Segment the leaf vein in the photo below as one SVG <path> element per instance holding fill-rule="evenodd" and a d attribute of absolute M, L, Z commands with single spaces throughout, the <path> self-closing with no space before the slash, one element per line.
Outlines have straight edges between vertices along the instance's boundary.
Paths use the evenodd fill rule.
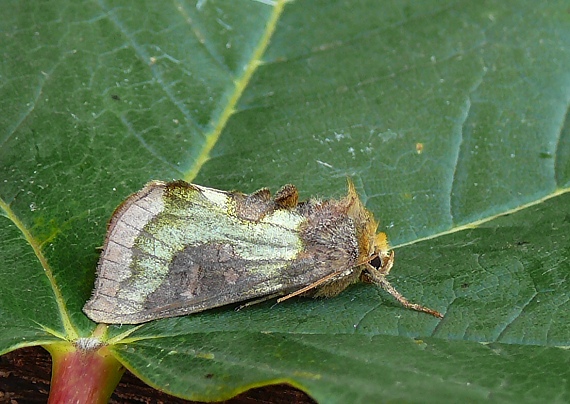
<path fill-rule="evenodd" d="M 457 123 L 457 133 L 458 133 L 453 164 L 453 171 L 451 177 L 449 193 L 448 206 L 451 223 L 455 224 L 453 204 L 453 197 L 458 192 L 457 189 L 456 184 L 461 181 L 458 177 L 461 170 L 459 166 L 463 156 L 462 148 L 465 143 L 467 134 L 466 127 L 466 123 L 469 118 L 472 107 L 471 95 L 480 87 L 486 74 L 486 70 L 483 69 L 483 73 L 482 74 L 469 90 L 465 102 L 465 107 L 462 112 L 460 117 L 460 122 Z"/>
<path fill-rule="evenodd" d="M 153 149 L 144 139 L 134 128 L 127 119 L 122 115 L 120 118 L 122 122 L 135 139 L 137 139 L 142 146 L 155 158 L 164 164 L 170 167 L 175 172 L 181 173 L 180 169 L 175 165 L 170 162 Z"/>
<path fill-rule="evenodd" d="M 65 301 L 60 289 L 57 284 L 55 277 L 49 264 L 41 249 L 41 245 L 37 242 L 29 231 L 8 204 L 7 205 L 3 199 L 0 199 L 0 207 L 4 212 L 7 218 L 9 218 L 20 231 L 34 252 L 44 270 L 45 275 L 47 276 L 56 300 L 56 303 L 58 307 L 63 325 L 69 339 L 74 340 L 78 338 L 78 334 L 72 324 Z"/>
<path fill-rule="evenodd" d="M 188 171 L 184 178 L 188 182 L 192 182 L 197 175 L 201 168 L 209 159 L 211 151 L 217 142 L 230 117 L 234 114 L 236 106 L 256 70 L 262 63 L 261 59 L 267 48 L 275 30 L 279 19 L 288 0 L 278 0 L 275 4 L 273 11 L 266 25 L 265 31 L 261 37 L 249 60 L 245 65 L 242 75 L 234 81 L 235 85 L 233 89 L 228 94 L 225 107 L 221 109 L 217 117 L 212 118 L 213 126 L 209 132 L 205 134 L 206 140 L 193 165 Z"/>
<path fill-rule="evenodd" d="M 535 299 L 538 294 L 539 293 L 535 291 L 526 302 L 525 302 L 519 307 L 515 307 L 512 314 L 509 319 L 504 325 L 498 334 L 495 340 L 501 342 L 501 341 L 510 327 L 520 316 L 526 307 Z"/>
<path fill-rule="evenodd" d="M 99 4 L 101 8 L 106 14 L 108 18 L 119 30 L 128 41 L 132 48 L 139 57 L 142 62 L 147 65 L 151 65 L 151 57 L 138 43 L 131 33 L 130 34 L 110 8 L 107 6 L 103 0 L 99 0 Z M 164 77 L 159 69 L 150 68 L 151 73 L 170 100 L 181 112 L 187 121 L 193 123 L 196 128 L 201 128 L 201 126 L 187 108 L 185 107 L 183 102 L 177 98 L 173 92 L 165 83 Z"/>
<path fill-rule="evenodd" d="M 560 188 L 551 193 L 546 195 L 543 197 L 538 199 L 511 209 L 506 210 L 497 214 L 493 215 L 455 227 L 427 236 L 391 246 L 393 250 L 440 237 L 462 231 L 476 228 L 499 217 L 513 214 L 517 212 L 545 202 L 550 199 L 557 197 L 570 192 L 570 187 L 566 188 Z"/>

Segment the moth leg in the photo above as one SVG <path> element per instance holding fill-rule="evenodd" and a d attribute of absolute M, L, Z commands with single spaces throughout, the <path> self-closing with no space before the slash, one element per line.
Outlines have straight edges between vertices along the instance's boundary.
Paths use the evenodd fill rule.
<path fill-rule="evenodd" d="M 392 286 L 388 281 L 386 277 L 393 265 L 393 254 L 391 254 L 386 263 L 386 269 L 382 268 L 378 270 L 368 263 L 367 268 L 367 275 L 374 283 L 380 286 L 397 300 L 400 304 L 406 308 L 430 314 L 438 318 L 443 318 L 443 315 L 437 311 L 420 305 L 415 303 L 411 303 Z"/>
<path fill-rule="evenodd" d="M 283 295 L 283 293 L 273 293 L 275 294 L 268 295 L 245 303 L 236 307 L 234 311 L 238 311 L 244 308 L 258 304 L 278 297 Z"/>
<path fill-rule="evenodd" d="M 338 274 L 342 272 L 343 271 L 338 271 L 333 273 L 332 273 L 316 281 L 311 284 L 300 289 L 294 292 L 290 293 L 285 296 L 282 297 L 277 300 L 277 303 L 280 303 L 288 299 L 293 297 L 304 293 L 315 288 L 320 285 L 329 281 L 335 277 L 339 275 Z"/>

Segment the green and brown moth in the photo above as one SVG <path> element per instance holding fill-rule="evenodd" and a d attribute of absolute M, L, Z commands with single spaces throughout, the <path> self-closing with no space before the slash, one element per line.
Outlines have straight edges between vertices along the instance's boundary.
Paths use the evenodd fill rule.
<path fill-rule="evenodd" d="M 149 183 L 140 191 L 132 195 L 117 208 L 111 219 L 99 264 L 93 294 L 82 310 L 95 322 L 135 324 L 161 318 L 179 316 L 233 303 L 280 297 L 279 302 L 297 295 L 328 297 L 337 295 L 352 283 L 361 280 L 379 285 L 406 307 L 442 318 L 439 312 L 408 301 L 386 280 L 394 261 L 394 254 L 389 249 L 385 233 L 376 233 L 378 225 L 373 216 L 362 204 L 351 181 L 348 185 L 348 195 L 339 200 L 311 200 L 299 202 L 296 186 L 286 184 L 273 198 L 266 187 L 250 195 L 237 192 L 227 192 L 179 181 L 167 183 L 155 181 Z"/>

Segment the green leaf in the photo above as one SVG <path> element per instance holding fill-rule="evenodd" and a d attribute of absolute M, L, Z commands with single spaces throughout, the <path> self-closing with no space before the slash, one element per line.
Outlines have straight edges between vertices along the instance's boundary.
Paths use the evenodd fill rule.
<path fill-rule="evenodd" d="M 28 345 L 48 345 L 90 336 L 96 327 L 80 310 L 91 292 L 96 264 L 107 221 L 117 204 L 149 180 L 180 178 L 221 189 L 238 189 L 247 192 L 294 182 L 305 196 L 338 197 L 345 192 L 346 176 L 352 177 L 368 208 L 379 218 L 397 253 L 390 281 L 409 299 L 445 313 L 443 321 L 402 308 L 392 298 L 371 285 L 355 285 L 332 300 L 295 299 L 275 306 L 269 303 L 234 312 L 230 307 L 136 326 L 109 327 L 106 338 L 111 352 L 128 368 L 154 387 L 191 399 L 220 400 L 252 387 L 282 381 L 303 389 L 319 401 L 470 401 L 565 402 L 569 401 L 570 292 L 570 128 L 570 18 L 567 1 L 532 2 L 523 0 L 473 2 L 327 1 L 209 1 L 165 3 L 146 1 L 59 2 L 6 2 L 0 21 L 3 63 L 0 67 L 0 239 L 0 353 Z"/>

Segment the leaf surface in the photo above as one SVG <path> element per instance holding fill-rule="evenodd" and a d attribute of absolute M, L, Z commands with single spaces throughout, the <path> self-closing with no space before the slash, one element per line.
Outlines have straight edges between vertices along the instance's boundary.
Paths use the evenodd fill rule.
<path fill-rule="evenodd" d="M 471 2 L 208 1 L 167 3 L 101 1 L 81 3 L 60 0 L 52 3 L 7 2 L 0 23 L 4 61 L 0 69 L 0 209 L 0 280 L 0 351 L 90 336 L 96 326 L 80 310 L 90 294 L 105 226 L 116 205 L 150 179 L 182 178 L 215 188 L 251 192 L 266 185 L 274 191 L 284 183 L 296 183 L 303 196 L 339 197 L 344 193 L 346 177 L 351 176 L 368 208 L 379 218 L 396 251 L 396 264 L 389 279 L 407 298 L 446 313 L 442 321 L 401 308 L 392 298 L 371 285 L 354 285 L 333 300 L 291 300 L 275 306 L 269 303 L 235 312 L 228 307 L 186 317 L 160 320 L 137 327 L 109 327 L 107 338 L 112 351 L 124 365 L 153 386 L 191 399 L 220 400 L 254 386 L 280 381 L 292 383 L 322 402 L 406 400 L 410 401 L 475 400 L 568 402 L 568 348 L 570 344 L 570 227 L 570 124 L 570 18 L 566 1 L 532 2 L 523 0 Z"/>

